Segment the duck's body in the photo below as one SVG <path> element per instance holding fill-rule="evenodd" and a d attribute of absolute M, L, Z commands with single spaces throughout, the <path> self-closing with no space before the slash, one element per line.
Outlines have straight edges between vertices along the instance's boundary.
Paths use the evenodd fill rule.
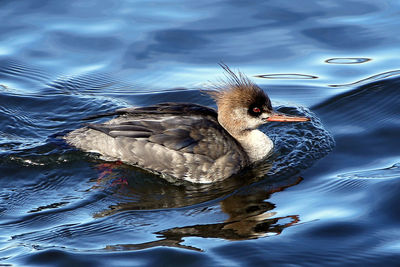
<path fill-rule="evenodd" d="M 213 109 L 195 104 L 173 103 L 166 103 L 142 108 L 134 108 L 119 110 L 115 113 L 121 116 L 102 124 L 90 124 L 86 127 L 74 131 L 68 134 L 66 138 L 69 143 L 80 149 L 90 152 L 96 152 L 111 160 L 120 160 L 129 164 L 139 166 L 158 173 L 198 183 L 211 182 L 221 180 L 234 174 L 250 163 L 249 158 L 240 145 L 217 121 L 217 112 Z"/>
<path fill-rule="evenodd" d="M 164 103 L 146 107 L 121 109 L 108 115 L 120 115 L 104 124 L 92 124 L 69 133 L 65 138 L 68 143 L 84 151 L 100 153 L 104 157 L 111 160 L 119 160 L 128 164 L 135 165 L 159 174 L 196 183 L 209 183 L 225 179 L 238 172 L 243 168 L 266 157 L 273 148 L 273 143 L 266 135 L 256 128 L 268 121 L 306 121 L 306 118 L 289 117 L 273 113 L 270 100 L 264 92 L 242 75 L 237 76 L 224 65 L 225 70 L 231 75 L 227 87 L 210 93 L 217 100 L 218 112 L 211 108 L 195 104 L 185 103 Z"/>

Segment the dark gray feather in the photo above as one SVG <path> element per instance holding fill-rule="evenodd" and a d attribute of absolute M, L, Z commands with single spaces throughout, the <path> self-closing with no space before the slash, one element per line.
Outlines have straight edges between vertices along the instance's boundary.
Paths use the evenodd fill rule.
<path fill-rule="evenodd" d="M 91 120 L 100 118 L 120 115 L 124 115 L 128 114 L 132 116 L 136 115 L 151 114 L 162 114 L 160 115 L 175 114 L 196 115 L 211 116 L 217 118 L 217 113 L 215 109 L 196 104 L 188 103 L 162 103 L 150 106 L 142 107 L 133 107 L 117 109 L 116 111 L 88 116 L 83 120 Z"/>
<path fill-rule="evenodd" d="M 119 116 L 107 122 L 98 124 L 89 124 L 85 127 L 69 133 L 66 137 L 67 142 L 85 151 L 97 152 L 104 155 L 107 159 L 111 158 L 135 165 L 154 171 L 195 182 L 207 182 L 224 179 L 235 173 L 248 164 L 248 157 L 238 142 L 218 123 L 217 114 L 214 109 L 193 104 L 166 103 L 143 108 L 131 108 L 116 111 L 115 115 Z"/>

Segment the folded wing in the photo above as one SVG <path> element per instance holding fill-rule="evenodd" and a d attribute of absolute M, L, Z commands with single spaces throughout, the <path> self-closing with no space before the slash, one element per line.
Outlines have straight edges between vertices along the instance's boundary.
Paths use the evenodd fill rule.
<path fill-rule="evenodd" d="M 247 156 L 239 144 L 218 124 L 216 110 L 193 104 L 182 104 L 166 103 L 148 107 L 138 108 L 120 109 L 115 112 L 120 116 L 105 123 L 97 124 L 89 124 L 85 127 L 74 131 L 67 135 L 67 142 L 85 151 L 95 152 L 99 153 L 107 158 L 120 160 L 129 164 L 136 165 L 166 175 L 195 182 L 211 182 L 224 179 L 237 172 L 248 163 Z"/>

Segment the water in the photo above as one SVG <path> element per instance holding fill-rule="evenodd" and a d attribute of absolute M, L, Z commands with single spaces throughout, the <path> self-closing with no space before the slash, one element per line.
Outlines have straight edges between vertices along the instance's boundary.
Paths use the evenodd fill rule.
<path fill-rule="evenodd" d="M 200 266 L 295 265 L 397 265 L 400 260 L 399 201 L 400 93 L 398 1 L 327 1 L 251 3 L 247 1 L 199 1 L 190 3 L 177 1 L 2 1 L 0 5 L 0 200 L 0 264 L 6 266 L 91 266 L 196 265 Z M 108 162 L 68 147 L 59 137 L 82 125 L 82 118 L 131 105 L 146 105 L 167 101 L 184 101 L 213 106 L 212 100 L 197 91 L 222 76 L 220 61 L 244 72 L 269 93 L 275 106 L 283 111 L 309 115 L 314 119 L 311 124 L 269 125 L 261 130 L 269 133 L 277 145 L 274 157 L 261 166 L 220 184 L 205 186 L 176 185 L 134 167 Z"/>

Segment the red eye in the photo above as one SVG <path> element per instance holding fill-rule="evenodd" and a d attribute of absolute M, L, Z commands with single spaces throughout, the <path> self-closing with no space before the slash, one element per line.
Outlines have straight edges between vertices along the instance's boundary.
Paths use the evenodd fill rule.
<path fill-rule="evenodd" d="M 258 113 L 262 110 L 259 109 L 261 108 L 255 107 L 253 108 L 253 112 Z"/>

